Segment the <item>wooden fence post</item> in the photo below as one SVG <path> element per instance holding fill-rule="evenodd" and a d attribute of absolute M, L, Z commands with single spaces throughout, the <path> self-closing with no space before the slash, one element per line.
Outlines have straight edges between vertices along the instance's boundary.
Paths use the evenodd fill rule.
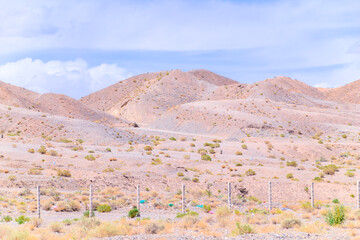
<path fill-rule="evenodd" d="M 228 182 L 228 209 L 231 210 L 231 182 Z"/>
<path fill-rule="evenodd" d="M 38 218 L 41 218 L 41 212 L 40 207 L 41 209 L 40 198 L 40 186 L 37 186 L 37 210 Z"/>
<path fill-rule="evenodd" d="M 183 184 L 182 187 L 182 214 L 185 214 L 185 207 L 186 209 L 185 202 L 185 184 Z"/>
<path fill-rule="evenodd" d="M 138 213 L 138 217 L 140 217 L 140 186 L 138 183 L 137 188 L 137 205 Z"/>
<path fill-rule="evenodd" d="M 270 212 L 272 209 L 272 183 L 273 182 L 269 181 L 269 187 L 268 191 L 269 189 L 268 196 L 268 203 L 269 201 L 268 206 Z"/>
<path fill-rule="evenodd" d="M 92 216 L 92 211 L 93 213 L 92 206 L 92 194 L 93 196 L 92 189 L 93 191 L 92 186 L 91 184 L 90 187 L 90 192 L 89 196 L 90 194 L 89 199 L 89 218 L 93 217 Z"/>

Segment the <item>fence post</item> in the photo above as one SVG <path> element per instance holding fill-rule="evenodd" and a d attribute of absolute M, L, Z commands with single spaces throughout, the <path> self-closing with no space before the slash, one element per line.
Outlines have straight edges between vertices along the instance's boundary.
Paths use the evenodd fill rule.
<path fill-rule="evenodd" d="M 272 209 L 272 183 L 273 182 L 269 181 L 269 187 L 268 192 L 269 190 L 268 195 L 268 203 L 269 201 L 268 206 L 270 212 Z"/>
<path fill-rule="evenodd" d="M 228 209 L 231 210 L 231 182 L 228 182 Z"/>
<path fill-rule="evenodd" d="M 137 188 L 137 205 L 138 213 L 138 217 L 140 217 L 140 186 L 138 183 Z"/>
<path fill-rule="evenodd" d="M 41 218 L 41 212 L 40 207 L 41 209 L 40 198 L 40 186 L 37 186 L 37 210 L 38 218 Z"/>
<path fill-rule="evenodd" d="M 312 182 L 311 185 L 311 207 L 314 208 L 314 182 Z"/>
<path fill-rule="evenodd" d="M 185 203 L 185 184 L 183 184 L 182 187 L 182 214 L 185 214 L 185 206 L 186 208 Z"/>
<path fill-rule="evenodd" d="M 360 182 L 358 179 L 357 184 L 357 207 L 356 205 L 357 209 L 360 209 Z"/>
<path fill-rule="evenodd" d="M 92 185 L 90 185 L 90 189 L 89 204 L 89 218 L 93 217 L 92 216 L 92 197 L 93 193 L 92 192 Z"/>

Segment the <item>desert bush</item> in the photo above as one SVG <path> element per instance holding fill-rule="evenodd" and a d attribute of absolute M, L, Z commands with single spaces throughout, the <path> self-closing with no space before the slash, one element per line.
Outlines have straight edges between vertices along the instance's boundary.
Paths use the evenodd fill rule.
<path fill-rule="evenodd" d="M 134 208 L 132 209 L 128 212 L 128 217 L 130 218 L 134 218 L 138 216 L 139 215 L 139 211 L 136 207 L 132 207 Z"/>
<path fill-rule="evenodd" d="M 301 225 L 301 221 L 298 219 L 293 218 L 290 218 L 283 220 L 281 224 L 282 228 L 287 229 L 293 228 L 296 227 L 300 227 Z"/>
<path fill-rule="evenodd" d="M 146 151 L 152 151 L 153 149 L 153 147 L 151 146 L 145 146 L 144 149 Z"/>
<path fill-rule="evenodd" d="M 286 176 L 286 178 L 291 179 L 295 178 L 294 177 L 292 173 L 288 173 Z"/>
<path fill-rule="evenodd" d="M 212 160 L 210 156 L 205 154 L 206 155 L 202 155 L 201 158 L 203 160 L 207 161 L 211 161 Z"/>
<path fill-rule="evenodd" d="M 85 158 L 87 160 L 91 161 L 95 161 L 96 158 L 91 154 L 90 155 L 86 155 Z"/>
<path fill-rule="evenodd" d="M 345 209 L 343 205 L 340 205 L 338 204 L 333 206 L 332 210 L 328 210 L 325 217 L 325 221 L 331 226 L 338 225 L 343 223 L 345 219 Z"/>
<path fill-rule="evenodd" d="M 40 227 L 42 223 L 42 219 L 40 218 L 33 218 L 30 220 L 30 224 L 31 224 L 33 228 L 38 228 Z"/>
<path fill-rule="evenodd" d="M 14 220 L 19 224 L 23 224 L 30 221 L 30 218 L 23 215 L 20 216 Z"/>
<path fill-rule="evenodd" d="M 256 175 L 256 172 L 254 170 L 250 169 L 248 169 L 245 173 L 246 176 L 252 176 Z"/>
<path fill-rule="evenodd" d="M 348 171 L 344 174 L 349 177 L 354 177 L 355 175 L 352 171 Z"/>
<path fill-rule="evenodd" d="M 216 210 L 216 216 L 219 218 L 227 217 L 231 215 L 231 211 L 227 208 L 229 207 L 223 206 L 222 207 L 218 207 Z"/>
<path fill-rule="evenodd" d="M 287 166 L 296 167 L 298 166 L 297 162 L 295 161 L 288 161 L 286 164 Z"/>
<path fill-rule="evenodd" d="M 241 146 L 243 150 L 244 148 L 246 150 L 248 148 L 246 144 L 242 144 Z"/>
<path fill-rule="evenodd" d="M 334 175 L 337 170 L 338 172 L 338 168 L 337 166 L 333 164 L 329 164 L 329 165 L 323 167 L 322 170 L 323 168 L 323 173 L 327 175 Z"/>
<path fill-rule="evenodd" d="M 145 227 L 145 233 L 148 234 L 157 234 L 161 231 L 165 229 L 165 226 L 162 224 L 152 222 L 148 224 Z"/>
<path fill-rule="evenodd" d="M 236 228 L 232 231 L 232 235 L 235 236 L 247 234 L 251 234 L 256 232 L 251 228 L 251 226 L 247 224 L 241 225 L 238 223 L 236 223 Z"/>
<path fill-rule="evenodd" d="M 33 148 L 31 149 L 26 150 L 30 153 L 35 153 L 35 151 Z"/>
<path fill-rule="evenodd" d="M 53 150 L 50 150 L 49 154 L 52 156 L 58 156 L 58 155 L 57 151 Z"/>
<path fill-rule="evenodd" d="M 1 221 L 4 222 L 11 222 L 13 220 L 12 217 L 11 217 L 7 215 L 8 216 L 4 216 Z"/>
<path fill-rule="evenodd" d="M 60 170 L 60 168 L 57 172 L 57 176 L 67 177 L 71 177 L 71 174 L 69 170 Z"/>
<path fill-rule="evenodd" d="M 37 150 L 39 152 L 37 153 L 44 154 L 48 151 L 47 150 L 46 147 L 42 145 L 43 146 L 39 146 L 41 147 Z"/>
<path fill-rule="evenodd" d="M 55 232 L 56 233 L 61 233 L 63 230 L 63 224 L 59 222 L 54 222 L 50 224 L 50 227 L 51 231 Z"/>
<path fill-rule="evenodd" d="M 103 205 L 98 205 L 96 209 L 98 212 L 108 212 L 112 211 L 111 206 L 110 206 L 106 204 L 101 204 Z"/>
<path fill-rule="evenodd" d="M 242 155 L 242 152 L 238 151 L 237 150 L 235 154 L 238 155 Z"/>

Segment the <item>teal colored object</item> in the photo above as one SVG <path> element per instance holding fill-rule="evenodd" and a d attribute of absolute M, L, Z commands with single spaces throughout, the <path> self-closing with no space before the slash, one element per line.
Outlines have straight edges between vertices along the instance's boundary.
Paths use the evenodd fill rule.
<path fill-rule="evenodd" d="M 204 208 L 203 207 L 204 205 L 196 205 L 196 207 Z"/>
<path fill-rule="evenodd" d="M 147 201 L 145 200 L 140 200 L 140 203 L 143 204 Z"/>
<path fill-rule="evenodd" d="M 171 203 L 170 202 L 169 206 L 172 207 L 175 205 Z"/>

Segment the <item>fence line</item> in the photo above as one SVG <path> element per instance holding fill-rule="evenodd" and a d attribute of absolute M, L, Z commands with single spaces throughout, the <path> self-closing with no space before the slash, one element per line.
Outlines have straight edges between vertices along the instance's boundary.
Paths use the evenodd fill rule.
<path fill-rule="evenodd" d="M 275 182 L 269 181 L 268 184 L 268 202 L 263 202 L 265 208 L 267 208 L 270 213 L 274 206 L 273 197 L 274 199 L 273 184 Z M 185 184 L 182 184 L 181 189 L 181 213 L 185 214 L 187 210 L 186 207 L 186 188 Z M 232 183 L 228 181 L 227 186 L 227 206 L 230 211 L 233 208 L 232 195 Z M 42 218 L 41 211 L 41 186 L 36 186 L 37 206 L 37 214 L 38 218 Z M 140 217 L 141 207 L 140 192 L 141 194 L 140 184 L 136 184 L 136 206 L 138 210 L 138 217 Z M 93 185 L 89 185 L 89 217 L 91 218 L 93 215 Z M 313 181 L 310 186 L 310 199 L 311 207 L 314 208 L 315 206 L 315 184 Z M 356 181 L 356 208 L 359 209 L 360 207 L 360 181 Z M 202 207 L 205 205 L 199 205 Z M 225 202 L 225 198 L 223 201 Z M 199 207 L 198 205 L 195 207 Z M 171 205 L 174 206 L 174 204 Z"/>

